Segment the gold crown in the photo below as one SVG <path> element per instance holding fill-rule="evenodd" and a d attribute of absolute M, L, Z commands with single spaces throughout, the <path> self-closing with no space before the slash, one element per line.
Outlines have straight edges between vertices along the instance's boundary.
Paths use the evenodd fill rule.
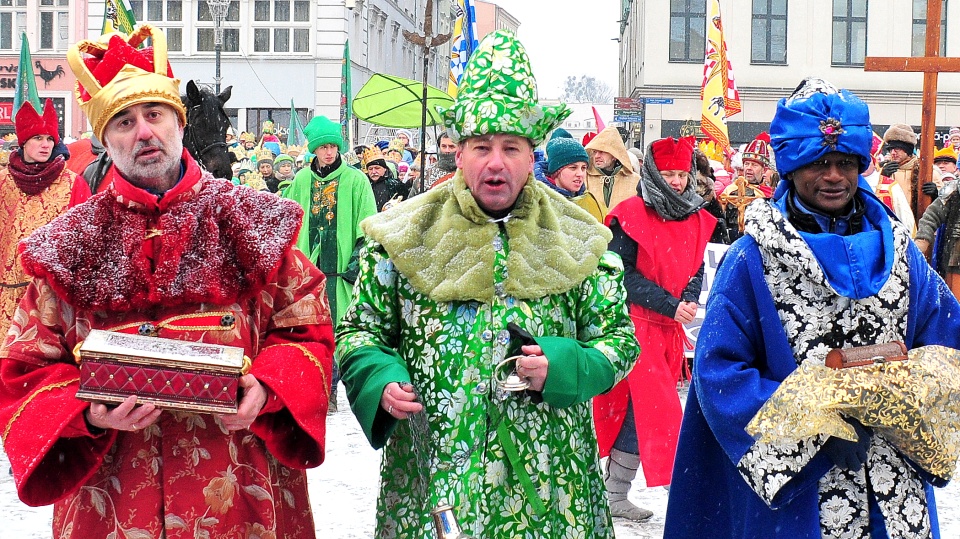
<path fill-rule="evenodd" d="M 385 159 L 380 149 L 376 146 L 372 146 L 367 148 L 363 152 L 361 160 L 362 161 L 362 165 L 365 169 L 369 162 L 378 159 Z"/>
<path fill-rule="evenodd" d="M 263 160 L 268 160 L 272 162 L 275 158 L 275 157 L 272 151 L 266 148 L 261 148 L 257 153 L 257 161 L 258 163 Z"/>
<path fill-rule="evenodd" d="M 9 161 L 10 153 L 12 153 L 8 150 L 0 150 L 0 166 L 5 166 L 9 165 Z"/>
<path fill-rule="evenodd" d="M 938 159 L 951 159 L 957 162 L 958 157 L 952 146 L 948 144 L 948 146 L 936 151 L 933 158 L 935 162 Z"/>
<path fill-rule="evenodd" d="M 68 62 L 77 79 L 75 94 L 81 108 L 85 112 L 93 127 L 94 134 L 102 141 L 104 129 L 111 118 L 122 110 L 134 105 L 151 102 L 160 102 L 170 105 L 176 110 L 182 125 L 186 125 L 186 112 L 179 93 L 179 79 L 168 77 L 167 46 L 164 32 L 144 23 L 129 36 L 119 33 L 101 35 L 98 41 L 83 40 L 68 49 L 67 56 Z M 127 63 L 106 85 L 101 86 L 83 59 L 82 54 L 104 53 L 109 47 L 112 36 L 119 36 L 134 49 L 149 37 L 152 41 L 153 53 L 153 73 Z M 81 97 L 80 84 L 91 98 L 84 102 Z"/>
<path fill-rule="evenodd" d="M 307 147 L 303 146 L 294 145 L 290 145 L 286 147 L 286 153 L 292 157 L 296 157 L 305 153 Z"/>

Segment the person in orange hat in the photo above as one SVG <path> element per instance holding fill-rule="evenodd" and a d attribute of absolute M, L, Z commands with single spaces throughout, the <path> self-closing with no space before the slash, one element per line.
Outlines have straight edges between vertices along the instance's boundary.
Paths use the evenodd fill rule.
<path fill-rule="evenodd" d="M 181 145 L 186 113 L 169 63 L 164 32 L 144 24 L 129 36 L 113 33 L 73 45 L 66 56 L 77 79 L 77 100 L 113 162 L 107 189 L 63 214 L 19 244 L 23 268 L 31 277 L 0 354 L 0 423 L 6 425 L 4 442 L 20 500 L 31 506 L 53 504 L 53 535 L 59 537 L 315 537 L 304 469 L 319 465 L 324 459 L 325 423 L 333 345 L 331 315 L 325 299 L 325 276 L 294 246 L 304 211 L 295 202 L 236 185 L 205 172 Z M 241 391 L 237 414 L 173 412 L 137 399 L 155 383 L 133 372 L 125 383 L 135 393 L 115 407 L 77 399 L 80 367 L 74 353 L 93 329 L 242 348 L 251 366 L 237 381 Z M 168 388 L 181 399 L 203 401 L 207 385 L 185 377 Z M 139 48 L 149 38 L 152 47 Z"/>
<path fill-rule="evenodd" d="M 20 147 L 9 154 L 9 163 L 0 173 L 0 213 L 6 217 L 0 224 L 0 335 L 6 335 L 11 320 L 30 279 L 23 271 L 17 249 L 18 242 L 52 220 L 67 208 L 85 200 L 91 195 L 87 184 L 76 174 L 64 166 L 69 155 L 60 143 L 58 116 L 51 99 L 46 99 L 42 117 L 29 102 L 25 102 L 15 115 L 15 134 Z"/>
<path fill-rule="evenodd" d="M 693 321 L 697 313 L 704 268 L 704 251 L 718 220 L 703 209 L 706 203 L 697 192 L 694 162 L 694 137 L 660 139 L 648 145 L 641 174 L 640 193 L 616 205 L 605 220 L 614 236 L 608 248 L 622 256 L 624 267 L 624 284 L 641 354 L 629 375 L 608 392 L 594 398 L 594 415 L 601 456 L 609 456 L 604 477 L 612 515 L 637 521 L 649 519 L 653 513 L 630 502 L 627 495 L 641 462 L 647 487 L 670 485 L 682 413 L 676 387 L 683 375 L 685 338 L 683 324 Z"/>

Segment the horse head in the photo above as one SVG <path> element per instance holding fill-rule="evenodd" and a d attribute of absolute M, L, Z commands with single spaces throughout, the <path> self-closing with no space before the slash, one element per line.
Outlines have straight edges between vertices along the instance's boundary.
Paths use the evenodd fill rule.
<path fill-rule="evenodd" d="M 225 141 L 226 133 L 230 123 L 223 106 L 230 97 L 232 90 L 231 85 L 218 94 L 207 88 L 201 88 L 191 79 L 186 86 L 187 94 L 180 96 L 187 111 L 187 124 L 184 129 L 183 141 L 184 146 L 199 163 L 216 177 L 230 179 L 232 175 L 231 164 L 233 155 L 228 151 Z"/>

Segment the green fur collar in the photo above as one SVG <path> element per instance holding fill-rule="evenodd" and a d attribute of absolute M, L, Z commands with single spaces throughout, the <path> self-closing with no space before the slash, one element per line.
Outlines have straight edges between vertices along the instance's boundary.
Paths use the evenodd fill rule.
<path fill-rule="evenodd" d="M 454 177 L 438 187 L 363 221 L 361 227 L 366 235 L 383 246 L 395 266 L 417 290 L 438 302 L 474 300 L 489 303 L 494 297 L 494 239 L 498 234 L 498 227 L 477 205 L 458 170 Z M 505 225 L 508 243 L 506 294 L 519 299 L 533 299 L 570 290 L 594 272 L 611 238 L 610 232 L 585 211 L 535 180 L 531 175 Z"/>

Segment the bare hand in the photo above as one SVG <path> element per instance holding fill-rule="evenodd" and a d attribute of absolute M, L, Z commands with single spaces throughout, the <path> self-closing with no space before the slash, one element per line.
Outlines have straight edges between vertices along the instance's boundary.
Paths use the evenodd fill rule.
<path fill-rule="evenodd" d="M 929 260 L 931 255 L 930 250 L 930 244 L 927 240 L 921 239 L 916 239 L 915 242 L 919 250 L 923 253 L 925 257 Z"/>
<path fill-rule="evenodd" d="M 680 302 L 677 308 L 674 318 L 675 320 L 684 324 L 690 323 L 695 319 L 699 305 L 695 302 Z"/>
<path fill-rule="evenodd" d="M 549 362 L 543 353 L 542 348 L 538 345 L 525 345 L 520 348 L 524 355 L 519 357 L 516 362 L 516 367 L 517 375 L 527 380 L 530 384 L 530 389 L 538 392 L 543 390 L 548 373 L 549 366 Z"/>
<path fill-rule="evenodd" d="M 131 395 L 115 408 L 110 408 L 106 405 L 101 403 L 93 403 L 85 413 L 86 420 L 92 425 L 101 429 L 111 429 L 127 431 L 135 431 L 151 425 L 156 422 L 162 411 L 154 405 L 149 403 L 137 406 L 137 399 L 135 395 Z"/>
<path fill-rule="evenodd" d="M 417 397 L 413 385 L 408 383 L 401 384 L 397 382 L 391 382 L 385 386 L 382 394 L 380 405 L 387 413 L 397 419 L 408 419 L 410 415 L 418 413 L 423 410 L 423 405 L 416 401 Z"/>
<path fill-rule="evenodd" d="M 240 377 L 239 384 L 243 391 L 243 396 L 238 407 L 238 413 L 218 416 L 225 428 L 229 431 L 248 429 L 257 418 L 267 399 L 267 391 L 252 374 L 247 374 Z"/>

